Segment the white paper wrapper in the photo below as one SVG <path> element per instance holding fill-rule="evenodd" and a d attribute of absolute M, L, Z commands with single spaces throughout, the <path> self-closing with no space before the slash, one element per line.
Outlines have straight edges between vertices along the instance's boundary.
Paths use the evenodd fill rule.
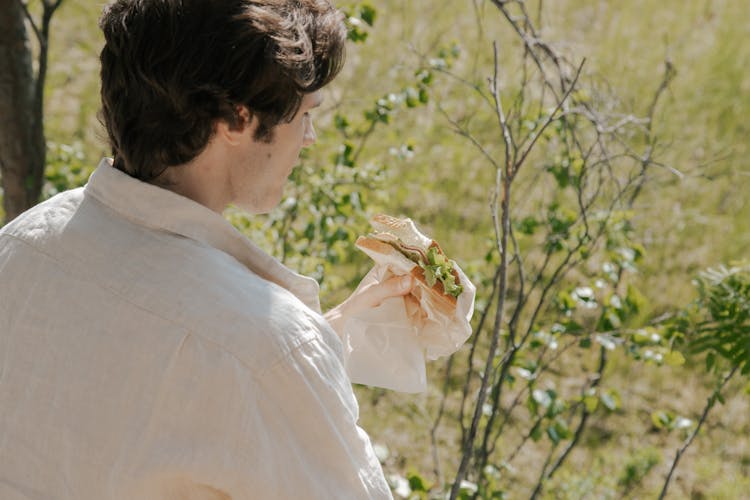
<path fill-rule="evenodd" d="M 425 301 L 421 302 L 422 309 L 427 315 L 426 319 L 408 316 L 405 298 L 400 297 L 388 299 L 378 307 L 347 318 L 343 327 L 343 339 L 346 355 L 346 367 L 352 382 L 406 392 L 422 392 L 426 389 L 425 360 L 433 360 L 451 354 L 460 348 L 471 334 L 470 320 L 473 314 L 476 289 L 459 267 L 455 266 L 464 290 L 458 298 L 455 317 L 447 317 L 431 309 Z M 388 279 L 395 274 L 404 274 L 404 270 L 377 263 L 360 283 L 359 288 Z"/>

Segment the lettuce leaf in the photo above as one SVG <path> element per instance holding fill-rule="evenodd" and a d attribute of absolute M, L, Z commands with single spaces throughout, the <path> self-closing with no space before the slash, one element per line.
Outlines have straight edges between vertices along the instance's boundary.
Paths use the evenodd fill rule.
<path fill-rule="evenodd" d="M 456 283 L 453 273 L 453 261 L 449 260 L 434 247 L 430 247 L 426 253 L 428 262 L 426 263 L 419 262 L 420 267 L 424 270 L 426 282 L 430 286 L 434 286 L 438 280 L 442 283 L 445 294 L 457 297 L 462 293 L 463 287 Z"/>

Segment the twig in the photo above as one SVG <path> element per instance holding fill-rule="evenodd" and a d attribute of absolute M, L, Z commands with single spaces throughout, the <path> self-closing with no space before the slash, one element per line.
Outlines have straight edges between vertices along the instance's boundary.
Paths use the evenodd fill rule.
<path fill-rule="evenodd" d="M 537 482 L 537 486 L 530 497 L 531 500 L 533 500 L 537 498 L 540 492 L 539 487 L 543 482 L 546 469 L 547 469 L 552 459 L 552 456 L 557 446 L 558 445 L 553 445 L 552 449 L 546 458 L 541 470 L 540 476 Z"/>
<path fill-rule="evenodd" d="M 450 494 L 450 500 L 455 500 L 460 489 L 461 482 L 464 478 L 474 449 L 474 443 L 478 430 L 484 403 L 486 399 L 489 382 L 492 377 L 492 367 L 494 356 L 498 343 L 503 319 L 507 289 L 508 254 L 507 247 L 510 224 L 510 200 L 512 176 L 508 175 L 512 166 L 508 162 L 510 158 L 509 152 L 506 150 L 506 175 L 502 180 L 501 227 L 500 234 L 497 234 L 497 223 L 495 223 L 496 229 L 496 245 L 500 252 L 499 277 L 500 281 L 493 330 L 483 376 L 469 433 L 463 447 L 462 457 Z M 500 185 L 498 181 L 493 203 L 492 219 L 497 220 L 497 200 L 499 196 Z M 497 53 L 495 50 L 495 68 L 493 84 L 493 92 L 497 95 L 497 79 L 498 65 Z M 497 97 L 496 102 L 497 109 L 502 113 L 502 108 Z M 506 147 L 510 146 L 506 135 Z M 501 115 L 501 125 L 505 115 Z M 506 123 L 504 133 L 507 129 Z"/>
<path fill-rule="evenodd" d="M 507 408 L 503 410 L 503 420 L 498 423 L 497 427 L 488 447 L 488 451 L 486 455 L 490 456 L 495 449 L 504 429 L 508 422 L 513 411 L 520 403 L 520 399 L 531 387 L 527 384 L 523 389 L 519 390 L 511 403 Z M 555 361 L 569 349 L 578 344 L 579 340 L 577 339 L 568 343 L 558 350 L 543 364 L 540 363 L 538 368 L 535 373 L 537 373 L 536 382 L 540 380 L 542 374 L 546 372 L 550 365 Z M 517 454 L 531 435 L 534 427 L 533 425 L 529 432 L 524 437 L 521 442 L 510 456 L 505 461 L 509 463 L 514 459 Z M 540 355 L 537 361 L 539 363 L 542 359 Z"/>
<path fill-rule="evenodd" d="M 505 174 L 510 177 L 514 174 L 515 166 L 512 162 L 511 155 L 516 149 L 511 132 L 508 126 L 506 117 L 503 109 L 498 86 L 498 71 L 499 67 L 497 42 L 493 42 L 494 68 L 494 72 L 490 84 L 490 91 L 495 104 L 495 112 L 502 132 L 503 140 L 505 144 Z M 494 193 L 498 194 L 498 188 Z M 496 209 L 492 214 L 496 214 Z"/>
<path fill-rule="evenodd" d="M 667 88 L 677 73 L 670 60 L 666 60 L 664 75 L 654 95 L 648 111 L 648 119 L 644 136 L 646 143 L 646 152 L 642 155 L 640 179 L 633 192 L 630 201 L 631 206 L 641 191 L 646 180 L 646 172 L 652 163 L 652 155 L 656 142 L 652 132 L 655 112 L 658 103 L 661 96 Z"/>
<path fill-rule="evenodd" d="M 493 154 L 495 146 L 482 135 L 471 133 L 468 120 L 453 119 L 438 105 L 439 109 L 458 134 L 468 139 L 494 169 L 495 183 L 490 202 L 495 247 L 501 257 L 496 267 L 490 303 L 482 315 L 481 325 L 495 306 L 494 323 L 488 342 L 479 343 L 478 330 L 472 342 L 459 415 L 461 430 L 461 459 L 450 493 L 450 499 L 456 498 L 462 479 L 478 477 L 482 492 L 487 480 L 483 475 L 484 467 L 496 453 L 496 443 L 521 404 L 523 391 L 518 391 L 507 406 L 510 371 L 516 357 L 522 354 L 565 277 L 587 257 L 580 251 L 585 245 L 590 253 L 600 251 L 615 214 L 625 203 L 644 176 L 638 172 L 644 164 L 655 165 L 656 143 L 649 128 L 656 105 L 649 107 L 650 118 L 642 120 L 634 116 L 598 112 L 586 101 L 572 98 L 586 61 L 573 65 L 542 40 L 522 0 L 491 0 L 524 44 L 520 87 L 518 91 L 509 90 L 505 101 L 501 100 L 498 43 L 493 43 L 493 72 L 488 79 L 489 95 L 473 82 L 451 75 L 477 92 L 489 103 L 500 132 L 494 142 L 504 148 L 502 157 Z M 511 205 L 510 192 L 520 168 L 546 147 L 566 158 L 580 158 L 584 166 L 575 172 L 578 181 L 569 183 L 575 193 L 576 212 L 563 229 L 549 229 L 553 223 L 551 219 L 538 221 L 539 225 L 549 224 L 547 237 L 559 238 L 562 246 L 539 245 L 538 239 L 517 241 L 510 224 Z M 570 417 L 580 419 L 566 448 L 553 447 L 542 468 L 535 495 L 540 495 L 545 483 L 564 464 L 573 448 L 578 445 L 590 418 L 590 413 L 582 402 L 568 409 Z M 474 360 L 478 353 L 487 354 L 476 398 L 468 404 L 469 391 L 476 388 Z M 627 142 L 631 131 L 648 134 L 646 153 L 631 150 Z M 600 350 L 599 370 L 584 385 L 584 390 L 599 385 L 606 362 L 606 353 Z M 540 178 L 547 166 L 541 165 L 529 186 L 533 190 L 549 187 L 549 182 Z M 529 200 L 544 200 L 544 194 L 525 196 L 526 192 L 512 207 L 514 213 Z M 544 348 L 538 361 L 548 362 L 540 370 L 552 373 L 550 357 Z M 518 435 L 525 436 L 511 458 L 524 446 L 533 431 L 525 427 Z M 536 124 L 530 132 L 525 127 L 526 116 L 532 116 Z M 520 244 L 529 243 L 532 253 L 522 257 Z M 509 281 L 520 288 L 518 295 L 508 295 Z M 515 192 L 527 184 L 525 174 L 514 187 Z M 559 124 L 558 134 L 547 133 L 553 123 Z M 468 405 L 472 412 L 471 418 L 464 414 Z M 485 418 L 485 409 L 492 407 L 492 412 Z M 512 309 L 506 304 L 515 299 Z M 542 0 L 538 14 L 541 21 Z M 549 141 L 539 141 L 543 134 Z"/>
<path fill-rule="evenodd" d="M 584 58 L 578 68 L 572 82 L 565 92 L 553 111 L 547 118 L 542 126 L 533 138 L 530 144 L 526 148 L 516 166 L 517 169 L 522 165 L 538 140 L 543 134 L 547 127 L 554 121 L 555 117 L 567 100 L 577 83 L 586 60 L 585 58 Z"/>
<path fill-rule="evenodd" d="M 442 106 L 438 105 L 438 110 L 448 121 L 453 127 L 454 132 L 463 137 L 467 138 L 479 151 L 496 169 L 500 168 L 493 156 L 489 153 L 474 135 L 469 132 L 466 128 L 460 125 L 457 121 L 450 117 Z"/>
<path fill-rule="evenodd" d="M 562 69 L 560 65 L 561 58 L 547 45 L 541 42 L 532 28 L 532 35 L 531 37 L 522 29 L 517 21 L 511 16 L 506 7 L 507 0 L 491 0 L 494 5 L 499 9 L 506 19 L 511 25 L 529 50 L 529 54 L 542 75 L 545 84 L 552 92 L 559 103 L 559 96 L 553 84 L 547 78 L 544 69 L 544 65 L 534 49 L 537 47 L 540 49 L 552 59 L 558 69 L 562 80 Z M 528 22 L 527 26 L 531 25 L 530 21 L 528 17 L 524 20 Z"/>
<path fill-rule="evenodd" d="M 497 290 L 499 278 L 499 267 L 492 281 L 492 289 L 488 300 L 488 304 L 481 316 L 477 327 L 474 333 L 474 337 L 467 360 L 467 373 L 463 389 L 458 421 L 462 432 L 462 445 L 466 440 L 466 430 L 464 424 L 464 419 L 465 407 L 468 396 L 469 388 L 473 372 L 473 361 L 480 333 L 483 329 L 487 317 L 490 310 L 490 304 L 494 301 L 494 297 Z"/>
<path fill-rule="evenodd" d="M 696 427 L 683 444 L 676 452 L 672 465 L 665 479 L 664 485 L 658 498 L 661 500 L 665 497 L 673 475 L 677 467 L 682 456 L 685 452 L 687 448 L 691 445 L 707 418 L 708 414 L 715 404 L 720 395 L 721 391 L 727 383 L 735 374 L 739 368 L 739 364 L 736 364 L 720 383 L 708 399 L 701 416 Z"/>
<path fill-rule="evenodd" d="M 41 32 L 36 23 L 33 17 L 28 9 L 28 3 L 21 0 L 18 0 L 19 5 L 20 5 L 24 12 L 25 16 L 27 20 L 31 26 L 41 47 L 45 43 L 42 36 Z"/>
<path fill-rule="evenodd" d="M 438 454 L 437 431 L 441 420 L 444 413 L 453 365 L 454 355 L 450 355 L 446 364 L 446 371 L 445 380 L 442 393 L 443 393 L 436 418 L 430 431 L 431 443 L 433 455 L 433 459 L 434 473 L 438 481 L 438 484 L 443 484 L 443 477 Z"/>
<path fill-rule="evenodd" d="M 584 403 L 583 407 L 581 419 L 577 428 L 571 441 L 562 453 L 551 467 L 549 471 L 546 475 L 545 481 L 551 479 L 555 472 L 558 470 L 572 450 L 578 443 L 585 429 L 590 413 L 590 412 Z M 604 370 L 607 363 L 607 350 L 603 345 L 600 349 L 600 355 L 599 366 L 592 382 L 589 384 L 588 389 L 596 388 L 600 383 L 603 377 Z"/>
<path fill-rule="evenodd" d="M 44 109 L 44 88 L 48 67 L 48 55 L 50 31 L 51 20 L 55 12 L 62 4 L 63 0 L 56 0 L 54 3 L 48 0 L 44 0 L 43 4 L 42 21 L 41 30 L 32 24 L 40 44 L 40 50 L 38 60 L 38 70 L 35 82 L 34 95 L 34 105 L 35 111 L 34 115 L 35 123 L 35 128 L 41 129 L 43 126 L 42 122 Z M 28 11 L 24 6 L 24 10 L 28 15 Z"/>

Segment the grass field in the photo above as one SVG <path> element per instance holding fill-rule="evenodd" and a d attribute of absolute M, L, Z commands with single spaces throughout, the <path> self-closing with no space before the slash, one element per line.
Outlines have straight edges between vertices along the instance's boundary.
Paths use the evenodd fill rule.
<path fill-rule="evenodd" d="M 655 128 L 662 139 L 661 160 L 683 174 L 679 177 L 664 169 L 654 171 L 635 215 L 636 230 L 647 251 L 636 280 L 649 303 L 644 318 L 684 305 L 694 296 L 690 280 L 700 269 L 746 257 L 750 239 L 750 150 L 750 44 L 750 21 L 745 0 L 633 0 L 628 2 L 569 0 L 543 1 L 542 36 L 576 61 L 586 56 L 585 72 L 619 97 L 617 108 L 642 117 L 668 60 L 678 72 L 656 112 Z M 382 208 L 414 217 L 461 263 L 483 259 L 487 244 L 484 238 L 490 224 L 488 204 L 492 176 L 475 150 L 455 135 L 437 109 L 438 105 L 455 114 L 470 112 L 477 104 L 476 96 L 448 78 L 437 78 L 429 106 L 399 116 L 395 122 L 372 135 L 365 156 L 389 165 L 390 186 Z M 548 498 L 654 498 L 683 434 L 658 431 L 649 421 L 655 409 L 666 409 L 695 420 L 711 390 L 706 379 L 692 366 L 670 369 L 634 365 L 616 357 L 608 373 L 621 389 L 624 410 L 599 421 L 547 490 Z M 327 93 L 327 101 L 317 121 L 321 143 L 336 136 L 331 132 L 334 111 L 356 113 L 378 97 L 410 82 L 421 57 L 456 42 L 462 49 L 454 70 L 481 83 L 490 74 L 491 40 L 498 40 L 508 57 L 506 68 L 512 68 L 513 39 L 491 2 L 479 0 L 385 0 L 376 4 L 378 19 L 366 43 L 351 47 L 346 70 Z M 81 163 L 93 167 L 107 151 L 96 115 L 98 104 L 98 51 L 102 40 L 95 26 L 100 6 L 81 0 L 66 0 L 53 22 L 51 66 L 46 99 L 48 140 L 73 146 L 82 156 Z M 745 381 L 737 381 L 730 387 L 726 405 L 716 408 L 702 434 L 680 464 L 670 498 L 750 498 L 750 429 Z M 433 480 L 429 431 L 439 397 L 441 361 L 429 367 L 436 383 L 426 395 L 412 396 L 360 388 L 362 423 L 376 442 L 389 446 L 386 473 L 403 474 L 411 468 Z M 542 453 L 531 448 L 507 472 L 518 487 L 508 498 L 523 498 L 535 478 L 529 472 Z M 395 159 L 389 149 L 412 143 L 414 154 L 407 160 Z M 441 461 L 446 472 L 455 469 L 457 457 L 443 454 Z M 456 438 L 455 430 L 445 423 L 440 434 L 447 443 Z M 319 162 L 328 161 L 326 154 L 313 155 Z M 639 479 L 628 483 L 628 470 Z"/>

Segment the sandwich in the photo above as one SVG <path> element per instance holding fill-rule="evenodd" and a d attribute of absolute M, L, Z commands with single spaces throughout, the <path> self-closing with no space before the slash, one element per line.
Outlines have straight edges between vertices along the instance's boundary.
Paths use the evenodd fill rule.
<path fill-rule="evenodd" d="M 454 262 L 446 257 L 437 242 L 421 233 L 410 219 L 401 219 L 385 215 L 377 215 L 370 221 L 374 231 L 366 236 L 360 236 L 354 244 L 379 264 L 386 265 L 395 275 L 412 274 L 416 285 L 412 293 L 417 303 L 413 300 L 407 300 L 407 307 L 411 305 L 410 310 L 417 304 L 428 317 L 441 316 L 448 320 L 456 315 L 457 299 L 464 290 Z"/>

